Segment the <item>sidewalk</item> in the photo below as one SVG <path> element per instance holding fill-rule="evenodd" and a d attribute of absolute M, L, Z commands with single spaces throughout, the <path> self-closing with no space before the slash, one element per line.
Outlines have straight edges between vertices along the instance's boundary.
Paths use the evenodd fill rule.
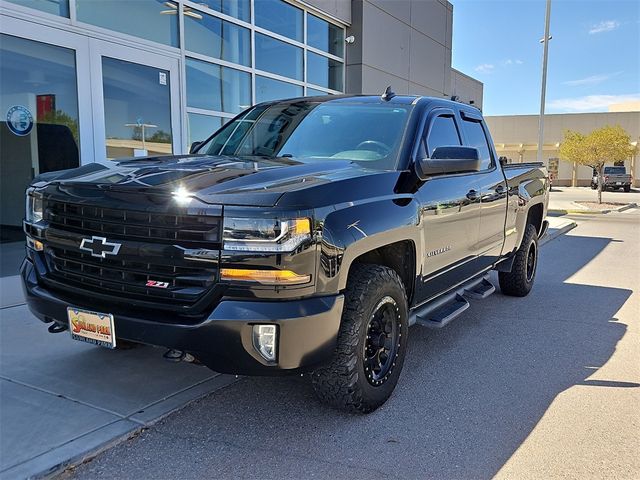
<path fill-rule="evenodd" d="M 58 471 L 66 465 L 80 462 L 87 455 L 108 447 L 188 403 L 235 381 L 235 377 L 217 374 L 204 367 L 191 364 L 166 362 L 162 357 L 164 349 L 140 346 L 127 350 L 114 351 L 70 340 L 68 332 L 49 334 L 45 325 L 30 314 L 24 304 L 0 309 L 0 479 L 28 478 Z M 2 283 L 18 285 L 18 277 L 10 277 Z M 15 288 L 11 300 L 15 304 Z"/>
<path fill-rule="evenodd" d="M 30 314 L 24 305 L 18 277 L 2 278 L 2 307 L 0 316 L 0 478 L 11 480 L 55 473 L 72 464 L 77 464 L 128 437 L 173 411 L 235 381 L 235 377 L 217 374 L 204 367 L 182 363 L 170 363 L 162 359 L 164 349 L 142 346 L 127 350 L 113 351 L 71 340 L 68 333 L 49 334 L 46 326 Z M 564 218 L 549 217 L 550 226 L 547 236 L 541 240 L 541 245 L 575 227 L 575 222 Z"/>
<path fill-rule="evenodd" d="M 596 213 L 585 206 L 581 205 L 575 202 L 593 202 L 597 201 L 597 192 L 587 187 L 555 187 L 551 190 L 548 209 L 550 213 L 560 214 L 573 213 Z M 607 203 L 634 204 L 640 204 L 640 193 L 636 188 L 632 192 L 612 191 L 607 191 L 602 193 L 603 202 Z M 597 213 L 603 213 L 598 210 Z"/>

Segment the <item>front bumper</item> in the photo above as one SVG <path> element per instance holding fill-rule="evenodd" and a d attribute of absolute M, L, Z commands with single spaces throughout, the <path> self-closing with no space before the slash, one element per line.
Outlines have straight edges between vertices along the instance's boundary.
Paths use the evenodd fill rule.
<path fill-rule="evenodd" d="M 248 301 L 222 300 L 205 319 L 195 324 L 181 324 L 154 320 L 154 311 L 132 315 L 126 312 L 113 312 L 116 338 L 186 351 L 192 354 L 211 369 L 223 373 L 250 375 L 276 375 L 283 372 L 307 370 L 329 358 L 334 351 L 341 318 L 344 296 L 316 297 L 291 301 Z M 68 324 L 66 308 L 70 306 L 95 310 L 90 301 L 79 305 L 77 301 L 71 302 L 58 293 L 54 294 L 38 284 L 37 277 L 32 262 L 26 259 L 21 268 L 21 273 L 26 301 L 33 314 L 44 322 L 54 321 L 63 325 Z M 278 324 L 278 352 L 276 362 L 270 363 L 263 359 L 253 346 L 252 335 L 253 325 L 259 323 Z"/>

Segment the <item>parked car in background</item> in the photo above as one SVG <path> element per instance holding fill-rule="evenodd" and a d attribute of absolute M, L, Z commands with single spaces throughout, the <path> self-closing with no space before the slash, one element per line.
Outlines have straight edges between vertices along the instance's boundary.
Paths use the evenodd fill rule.
<path fill-rule="evenodd" d="M 603 190 L 610 189 L 618 189 L 622 188 L 626 192 L 630 192 L 632 178 L 631 175 L 626 172 L 626 168 L 623 166 L 612 166 L 608 167 L 604 167 L 603 178 Z M 595 171 L 591 183 L 591 188 L 595 190 L 598 188 L 598 177 Z"/>

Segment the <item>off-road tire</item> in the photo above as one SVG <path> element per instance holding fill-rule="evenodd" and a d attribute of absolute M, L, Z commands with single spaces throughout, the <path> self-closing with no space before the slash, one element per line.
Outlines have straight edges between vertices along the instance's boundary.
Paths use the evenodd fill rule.
<path fill-rule="evenodd" d="M 538 252 L 539 254 L 537 229 L 532 224 L 528 224 L 525 229 L 524 237 L 520 246 L 515 255 L 515 259 L 510 272 L 499 272 L 499 284 L 503 294 L 511 296 L 524 297 L 529 293 L 533 285 L 537 268 Z M 533 248 L 534 259 L 533 266 L 533 272 L 528 265 L 529 255 Z"/>
<path fill-rule="evenodd" d="M 630 192 L 631 187 L 629 186 L 625 186 L 623 187 L 624 191 L 625 192 Z"/>
<path fill-rule="evenodd" d="M 324 365 L 314 371 L 312 375 L 312 382 L 316 395 L 324 402 L 336 408 L 353 413 L 369 413 L 381 406 L 391 395 L 396 385 L 402 369 L 408 341 L 408 313 L 406 293 L 403 283 L 395 271 L 384 266 L 367 264 L 356 264 L 352 268 L 348 278 L 341 324 L 333 357 Z M 371 379 L 370 372 L 365 372 L 364 362 L 370 321 L 382 301 L 388 297 L 394 299 L 396 315 L 393 319 L 399 334 L 397 338 L 398 346 L 393 363 L 384 381 L 375 385 L 376 381 Z"/>

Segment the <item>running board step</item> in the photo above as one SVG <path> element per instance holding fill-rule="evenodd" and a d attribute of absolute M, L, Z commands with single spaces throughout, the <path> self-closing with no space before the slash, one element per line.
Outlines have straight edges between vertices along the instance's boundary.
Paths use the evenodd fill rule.
<path fill-rule="evenodd" d="M 496 290 L 495 286 L 491 282 L 485 278 L 479 283 L 469 289 L 464 289 L 464 296 L 475 299 L 484 299 L 495 292 Z"/>
<path fill-rule="evenodd" d="M 436 310 L 427 314 L 422 317 L 418 314 L 416 317 L 416 323 L 429 328 L 438 329 L 444 327 L 467 309 L 470 305 L 469 303 L 462 295 L 456 294 L 454 298 L 449 302 L 443 305 Z"/>

